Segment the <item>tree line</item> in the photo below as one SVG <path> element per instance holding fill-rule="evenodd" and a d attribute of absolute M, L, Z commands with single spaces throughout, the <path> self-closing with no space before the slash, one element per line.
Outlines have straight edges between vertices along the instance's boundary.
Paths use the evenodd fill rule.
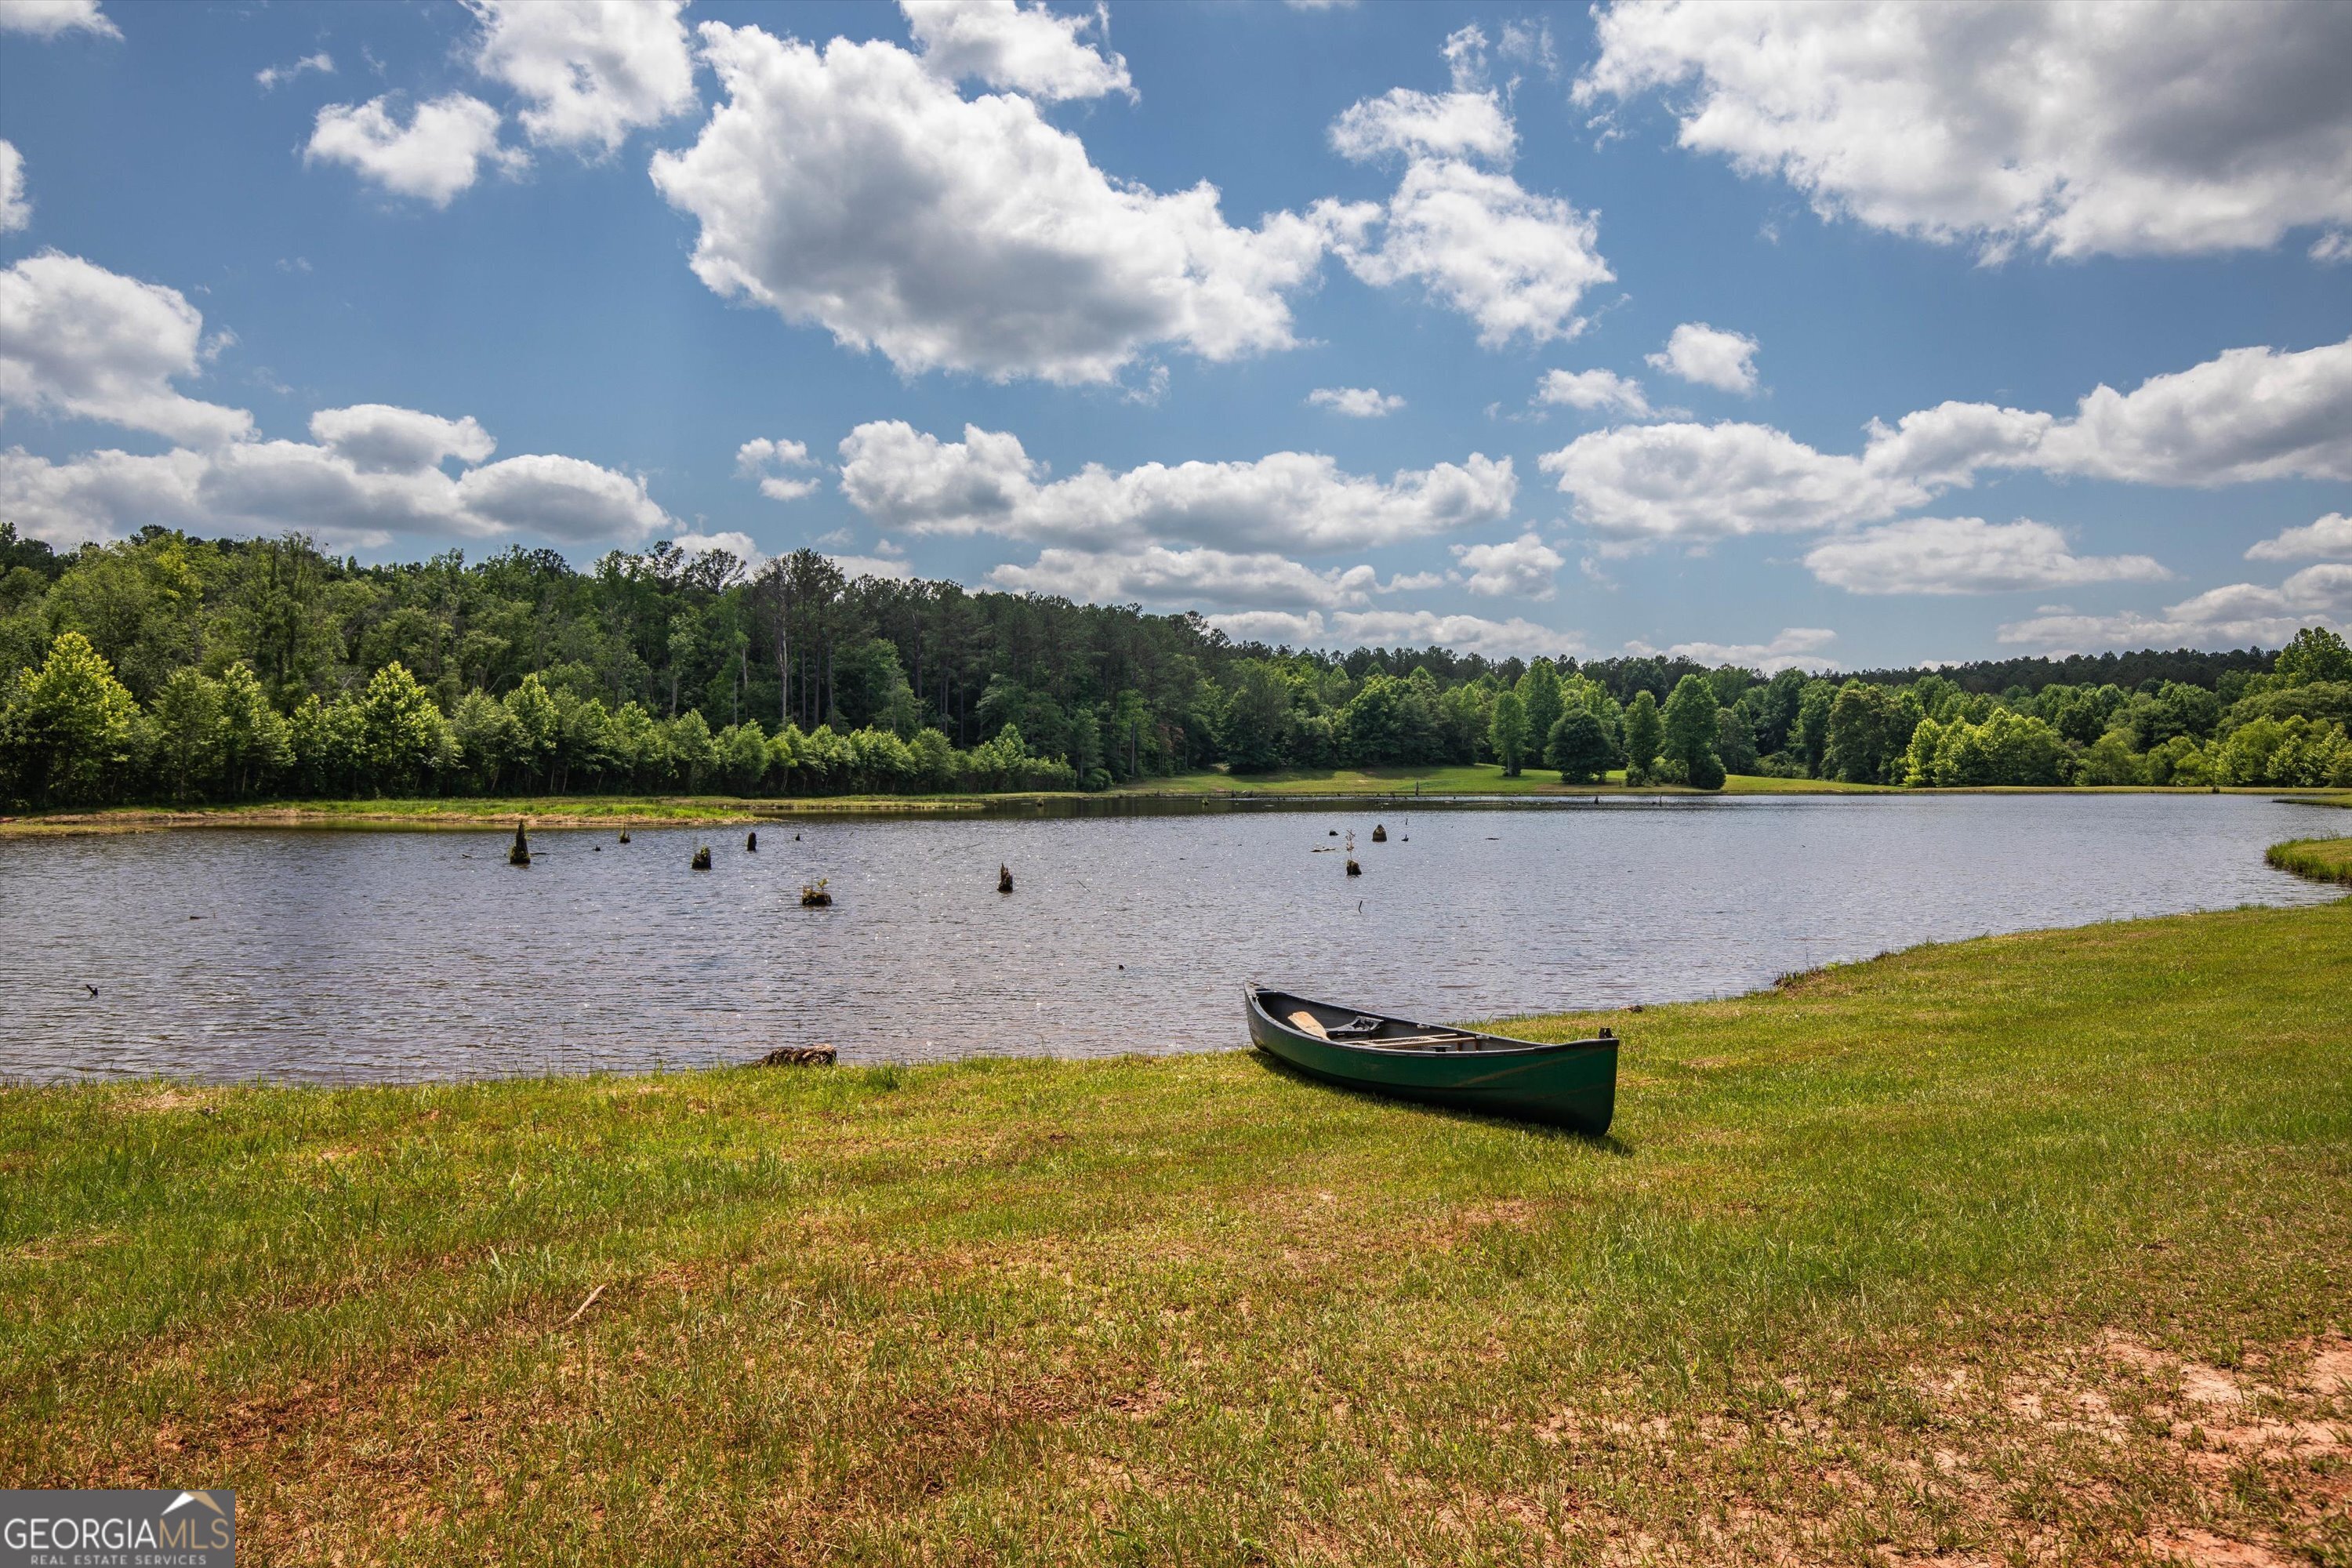
<path fill-rule="evenodd" d="M 209 541 L 163 529 L 60 553 L 0 522 L 0 800 L 31 806 L 389 795 L 704 791 L 779 795 L 1096 788 L 1223 764 L 1243 776 L 1280 769 L 1493 763 L 1590 783 L 1621 768 L 1629 781 L 1718 788 L 1729 773 L 1902 784 L 2352 783 L 2352 678 L 2340 640 L 2315 627 L 2284 652 L 2157 653 L 1874 673 L 1837 680 L 1654 658 L 1497 659 L 1441 648 L 1315 652 L 1234 642 L 1200 618 L 901 577 L 845 577 L 835 561 L 805 549 L 751 570 L 725 552 L 612 552 L 584 570 L 545 550 L 368 566 L 322 552 L 306 537 Z"/>

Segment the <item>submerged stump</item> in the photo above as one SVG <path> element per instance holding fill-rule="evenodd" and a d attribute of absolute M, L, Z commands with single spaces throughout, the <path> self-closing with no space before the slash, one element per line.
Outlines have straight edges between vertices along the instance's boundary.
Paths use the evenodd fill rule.
<path fill-rule="evenodd" d="M 1370 835 L 1370 841 L 1376 843 L 1382 843 L 1388 841 L 1384 825 L 1376 825 Z"/>
<path fill-rule="evenodd" d="M 829 1043 L 806 1046 L 791 1046 L 775 1048 L 761 1058 L 758 1065 L 765 1067 L 792 1066 L 834 1066 L 837 1059 L 836 1047 Z"/>
<path fill-rule="evenodd" d="M 747 833 L 744 848 L 749 852 L 756 852 L 758 848 L 758 836 L 755 829 Z"/>
<path fill-rule="evenodd" d="M 1345 864 L 1345 874 L 1349 877 L 1354 877 L 1361 875 L 1361 868 L 1358 861 L 1352 858 L 1349 858 Z"/>
<path fill-rule="evenodd" d="M 510 865 L 521 867 L 529 867 L 531 858 L 523 822 L 519 819 L 513 843 L 509 850 L 508 858 Z"/>
<path fill-rule="evenodd" d="M 712 858 L 710 848 L 707 846 L 698 847 L 694 853 L 691 863 L 691 868 L 698 871 L 709 871 L 712 867 Z"/>
<path fill-rule="evenodd" d="M 1010 894 L 1014 890 L 1013 878 L 1007 866 L 1001 862 L 998 881 L 998 891 L 1002 894 Z"/>
<path fill-rule="evenodd" d="M 803 906 L 811 908 L 830 907 L 834 901 L 827 889 L 828 879 L 821 879 L 814 884 L 803 885 L 801 890 L 801 902 Z"/>
<path fill-rule="evenodd" d="M 631 842 L 631 837 L 627 829 L 622 829 L 618 836 L 618 842 L 622 844 L 627 844 Z"/>

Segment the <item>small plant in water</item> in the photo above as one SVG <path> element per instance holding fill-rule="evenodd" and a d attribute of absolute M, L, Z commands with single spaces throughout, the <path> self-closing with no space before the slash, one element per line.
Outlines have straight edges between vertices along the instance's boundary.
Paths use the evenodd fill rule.
<path fill-rule="evenodd" d="M 803 884 L 801 890 L 801 902 L 803 907 L 829 907 L 833 900 L 828 889 L 829 879 L 820 878 L 813 884 Z"/>

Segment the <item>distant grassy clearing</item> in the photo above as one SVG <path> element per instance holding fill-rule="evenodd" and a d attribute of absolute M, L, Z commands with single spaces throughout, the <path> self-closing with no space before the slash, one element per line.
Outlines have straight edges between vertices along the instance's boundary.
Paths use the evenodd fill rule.
<path fill-rule="evenodd" d="M 1204 794 L 1245 793 L 1265 795 L 1393 794 L 1587 796 L 1624 791 L 1622 769 L 1612 772 L 1603 784 L 1563 784 L 1557 771 L 1529 767 L 1516 777 L 1506 777 L 1497 764 L 1465 764 L 1428 767 L 1391 767 L 1288 770 L 1243 774 L 1216 771 L 1195 772 L 1168 778 L 1146 778 L 1115 787 L 1115 794 Z M 1728 780 L 1724 794 L 1786 793 L 1881 793 L 1881 786 L 1851 784 L 1832 781 L 1735 776 Z M 1634 794 L 1699 794 L 1675 786 L 1643 785 Z"/>
<path fill-rule="evenodd" d="M 1594 1559 L 2111 1562 L 2242 1544 L 2331 1564 L 2352 1552 L 2352 901 L 1991 938 L 1836 968 L 1760 995 L 1612 1016 L 1629 1042 L 1616 1139 L 1604 1145 L 1351 1097 L 1286 1078 L 1248 1055 L 321 1090 L 113 1087 L 0 1090 L 0 1473 L 23 1485 L 233 1484 L 256 1561 L 1498 1563 Z"/>

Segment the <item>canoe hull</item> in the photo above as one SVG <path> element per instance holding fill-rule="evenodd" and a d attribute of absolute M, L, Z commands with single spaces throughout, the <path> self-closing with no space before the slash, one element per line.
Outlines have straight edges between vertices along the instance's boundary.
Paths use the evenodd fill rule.
<path fill-rule="evenodd" d="M 1618 1043 L 1613 1037 L 1546 1045 L 1477 1034 L 1475 1047 L 1444 1050 L 1370 1048 L 1339 1040 L 1318 1038 L 1286 1023 L 1292 1003 L 1343 1016 L 1348 1010 L 1252 988 L 1245 1005 L 1254 1045 L 1305 1074 L 1331 1084 L 1444 1107 L 1554 1125 L 1594 1136 L 1605 1133 L 1613 1120 Z M 1427 1026 L 1395 1019 L 1400 1028 L 1420 1030 Z"/>

